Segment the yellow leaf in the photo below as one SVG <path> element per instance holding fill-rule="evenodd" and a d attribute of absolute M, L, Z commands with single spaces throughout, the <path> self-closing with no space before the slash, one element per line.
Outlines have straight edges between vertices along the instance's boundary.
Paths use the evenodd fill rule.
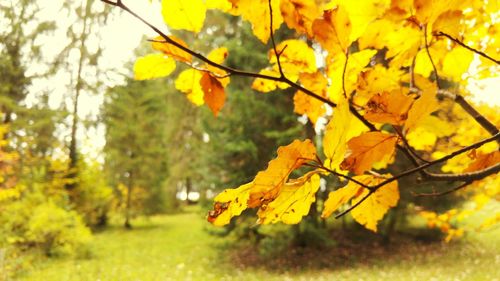
<path fill-rule="evenodd" d="M 366 49 L 349 55 L 348 61 L 344 77 L 347 96 L 350 97 L 351 93 L 356 89 L 357 85 L 358 77 L 362 70 L 367 67 L 372 57 L 376 54 L 376 50 Z M 327 56 L 327 75 L 331 82 L 331 84 L 328 90 L 330 99 L 335 102 L 338 102 L 340 96 L 343 95 L 343 88 L 342 83 L 343 73 L 346 57 L 344 53 L 340 53 L 335 56 Z"/>
<path fill-rule="evenodd" d="M 417 87 L 419 87 L 422 92 L 420 97 L 415 101 L 408 112 L 408 118 L 405 124 L 405 129 L 407 132 L 411 130 L 417 126 L 425 117 L 429 115 L 438 108 L 438 102 L 436 98 L 437 87 L 427 79 L 419 75 L 415 75 L 415 82 Z"/>
<path fill-rule="evenodd" d="M 166 55 L 173 58 L 178 61 L 185 62 L 192 62 L 192 56 L 188 53 L 169 43 L 165 42 L 163 37 L 159 36 L 154 39 L 152 43 L 152 48 L 162 52 Z M 171 35 L 169 38 L 178 43 L 184 47 L 188 48 L 187 44 L 181 39 Z"/>
<path fill-rule="evenodd" d="M 320 186 L 320 178 L 317 172 L 313 171 L 296 180 L 292 180 L 284 185 L 278 196 L 269 204 L 261 206 L 258 212 L 259 219 L 258 223 L 263 224 L 276 223 L 280 221 L 286 224 L 298 224 L 302 219 L 302 217 L 308 214 L 312 203 L 315 202 L 315 195 Z"/>
<path fill-rule="evenodd" d="M 444 11 L 451 9 L 449 7 L 457 7 L 457 2 L 464 0 L 442 0 L 438 1 L 430 0 L 414 0 L 415 15 L 420 24 L 425 24 L 434 22 L 440 14 L 441 15 Z"/>
<path fill-rule="evenodd" d="M 232 13 L 235 15 L 240 15 L 252 24 L 252 29 L 254 34 L 259 40 L 265 44 L 268 40 L 270 36 L 270 12 L 268 0 L 228 0 L 232 3 L 233 7 Z M 280 11 L 280 0 L 271 0 L 271 4 L 273 13 L 273 32 L 275 32 L 280 26 L 283 21 L 283 18 Z"/>
<path fill-rule="evenodd" d="M 167 76 L 171 74 L 175 70 L 176 66 L 175 62 L 172 58 L 168 57 L 163 54 L 149 54 L 143 57 L 137 59 L 134 65 L 134 79 L 139 80 L 145 80 L 159 78 Z"/>
<path fill-rule="evenodd" d="M 393 135 L 381 132 L 368 132 L 356 137 L 355 137 L 348 141 L 348 147 L 349 149 L 347 158 L 341 163 L 341 169 L 352 171 L 356 174 L 359 175 L 366 171 L 371 169 L 374 163 L 383 161 L 386 162 L 392 158 L 397 140 L 397 137 Z"/>
<path fill-rule="evenodd" d="M 188 1 L 178 0 L 162 0 L 162 12 L 163 18 L 165 22 L 170 28 L 175 29 L 182 29 L 196 33 L 200 32 L 203 26 L 205 20 L 206 12 L 206 7 L 203 0 L 192 0 Z"/>
<path fill-rule="evenodd" d="M 334 114 L 326 127 L 323 141 L 324 153 L 327 159 L 325 162 L 325 166 L 333 170 L 337 169 L 344 158 L 347 148 L 347 136 L 351 122 L 352 116 L 349 110 L 349 105 L 346 98 L 341 98 L 341 99 L 334 110 Z"/>
<path fill-rule="evenodd" d="M 369 121 L 377 123 L 386 123 L 394 125 L 402 125 L 407 117 L 407 113 L 409 109 L 413 102 L 413 98 L 410 97 L 396 90 L 389 93 L 384 91 L 382 94 L 378 94 L 372 97 L 365 107 L 366 111 L 364 117 Z"/>
<path fill-rule="evenodd" d="M 438 32 L 440 31 L 450 35 L 455 38 L 458 38 L 462 28 L 460 24 L 463 17 L 462 11 L 456 10 L 446 11 L 439 16 L 433 24 L 432 27 L 433 32 Z"/>
<path fill-rule="evenodd" d="M 207 56 L 207 58 L 212 61 L 218 64 L 222 64 L 227 57 L 228 55 L 228 50 L 226 47 L 223 47 L 212 50 Z M 219 76 L 226 76 L 227 74 L 226 72 L 216 67 L 206 64 L 205 63 L 205 68 L 212 73 L 213 73 Z M 224 88 L 229 84 L 230 80 L 229 76 L 222 78 L 217 78 L 217 80 L 221 83 Z"/>
<path fill-rule="evenodd" d="M 208 221 L 217 226 L 221 226 L 225 225 L 229 223 L 232 217 L 240 215 L 244 210 L 248 208 L 247 202 L 249 198 L 250 189 L 251 189 L 254 183 L 247 183 L 235 189 L 227 189 L 222 192 L 214 198 L 214 210 L 210 211 L 207 218 Z"/>
<path fill-rule="evenodd" d="M 345 186 L 329 193 L 327 200 L 324 203 L 324 208 L 323 212 L 321 216 L 323 218 L 327 218 L 341 206 L 349 202 L 352 198 L 357 196 L 363 188 L 357 184 L 351 181 Z M 355 176 L 354 179 L 358 180 L 363 179 L 368 176 Z"/>
<path fill-rule="evenodd" d="M 212 111 L 215 116 L 217 116 L 220 110 L 223 106 L 225 101 L 225 95 L 224 88 L 220 82 L 216 78 L 212 77 L 209 73 L 204 73 L 201 78 L 200 83 L 204 93 L 204 101 L 209 107 Z"/>
<path fill-rule="evenodd" d="M 469 165 L 464 171 L 465 172 L 470 172 L 482 170 L 494 165 L 500 163 L 500 151 L 493 151 L 493 152 L 486 154 L 480 154 L 476 156 L 476 160 Z"/>
<path fill-rule="evenodd" d="M 440 74 L 441 75 L 447 76 L 451 78 L 456 81 L 460 81 L 464 73 L 468 71 L 470 65 L 473 59 L 473 53 L 467 49 L 457 46 L 446 54 L 443 61 L 443 68 Z"/>
<path fill-rule="evenodd" d="M 202 88 L 200 84 L 200 80 L 203 74 L 199 71 L 194 69 L 187 69 L 180 73 L 178 77 L 175 82 L 175 87 L 180 91 L 186 94 L 188 99 L 194 104 L 198 106 L 202 105 L 204 102 L 204 93 Z"/>
<path fill-rule="evenodd" d="M 400 198 L 397 180 L 396 180 L 381 187 L 367 198 L 367 199 L 351 211 L 352 216 L 356 221 L 372 231 L 377 232 L 377 224 L 384 216 L 390 208 L 396 206 Z M 361 181 L 365 184 L 372 186 L 380 183 L 385 180 L 384 178 L 376 177 L 370 175 L 366 177 L 371 177 L 369 184 L 366 183 L 369 181 Z M 370 190 L 364 189 L 362 194 L 361 194 L 356 198 L 352 200 L 352 205 L 355 204 L 369 193 Z"/>
<path fill-rule="evenodd" d="M 316 63 L 315 55 L 313 50 L 304 41 L 291 39 L 282 42 L 276 46 L 279 53 L 283 50 L 280 56 L 280 61 L 282 68 L 286 75 L 290 74 L 292 75 L 296 75 L 300 73 L 313 73 L 317 70 Z M 274 66 L 275 70 L 278 70 L 278 66 L 276 56 L 273 49 L 269 51 L 269 59 L 270 63 L 275 64 Z"/>
<path fill-rule="evenodd" d="M 260 78 L 256 78 L 252 84 L 252 89 L 257 90 L 257 91 L 266 93 L 278 89 L 276 88 L 285 89 L 291 87 L 286 83 Z M 268 69 L 263 69 L 258 73 L 261 74 L 266 75 L 274 77 L 278 77 L 280 76 L 279 72 L 274 69 L 272 69 L 266 68 Z M 293 75 L 286 77 L 293 82 L 296 82 L 298 79 L 298 75 Z"/>
<path fill-rule="evenodd" d="M 228 0 L 206 0 L 205 4 L 207 9 L 216 9 L 220 10 L 224 12 L 228 12 L 232 7 L 232 5 L 230 1 Z"/>
<path fill-rule="evenodd" d="M 375 66 L 364 71 L 358 76 L 356 94 L 354 97 L 354 103 L 360 106 L 364 106 L 373 95 L 386 91 L 391 92 L 395 90 L 402 90 L 400 85 L 402 73 L 399 69 L 391 68 L 386 68 L 380 64 L 376 64 Z"/>
<path fill-rule="evenodd" d="M 318 118 L 325 114 L 325 108 L 323 102 L 319 100 L 308 95 L 301 91 L 297 91 L 294 96 L 294 111 L 299 114 L 306 114 L 313 124 L 315 124 Z M 311 74 L 305 73 L 300 74 L 300 80 L 303 87 L 322 97 L 326 98 L 326 90 L 328 82 L 324 76 L 321 72 L 317 71 L 317 72 Z"/>
<path fill-rule="evenodd" d="M 435 144 L 438 137 L 444 137 L 449 136 L 455 132 L 452 126 L 448 123 L 439 118 L 432 115 L 428 115 L 420 121 L 418 126 L 410 131 L 406 136 L 408 142 L 414 149 L 419 150 L 431 150 Z"/>
<path fill-rule="evenodd" d="M 289 28 L 294 29 L 299 33 L 305 34 L 312 38 L 313 33 L 312 30 L 312 25 L 313 21 L 321 16 L 322 12 L 320 5 L 319 6 L 315 0 L 281 0 L 280 7 L 281 13 L 285 22 Z"/>
<path fill-rule="evenodd" d="M 372 22 L 378 18 L 383 16 L 387 8 L 389 8 L 391 1 L 389 0 L 355 0 L 357 1 L 349 0 L 340 0 L 339 3 L 340 6 L 345 8 L 351 23 L 352 27 L 349 36 L 351 42 L 357 40 L 365 31 L 369 27 Z"/>
<path fill-rule="evenodd" d="M 321 19 L 316 19 L 313 23 L 312 29 L 314 34 L 314 39 L 320 43 L 323 48 L 333 54 L 344 53 L 351 44 L 353 42 L 349 39 L 352 26 L 346 11 L 341 5 L 335 9 L 324 11 L 323 18 Z"/>
<path fill-rule="evenodd" d="M 295 139 L 292 143 L 286 146 L 279 147 L 277 153 L 277 157 L 269 162 L 267 169 L 258 173 L 254 180 L 254 186 L 251 191 L 248 203 L 249 207 L 253 208 L 272 201 L 280 192 L 292 171 L 302 166 L 303 164 L 316 159 L 316 151 L 313 143 L 309 140 L 301 141 Z"/>

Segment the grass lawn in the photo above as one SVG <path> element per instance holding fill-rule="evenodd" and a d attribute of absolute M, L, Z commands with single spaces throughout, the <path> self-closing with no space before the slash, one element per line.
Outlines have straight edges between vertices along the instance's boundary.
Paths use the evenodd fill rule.
<path fill-rule="evenodd" d="M 157 280 L 500 280 L 500 229 L 496 229 L 476 235 L 458 243 L 410 243 L 386 249 L 379 247 L 372 248 L 367 244 L 352 252 L 348 250 L 335 247 L 322 253 L 323 266 L 317 266 L 312 258 L 310 262 L 290 267 L 275 268 L 278 263 L 247 265 L 244 254 L 236 260 L 230 250 L 223 247 L 228 240 L 210 235 L 204 229 L 207 225 L 199 212 L 194 211 L 170 216 L 158 216 L 135 221 L 134 229 L 127 231 L 120 227 L 113 227 L 95 235 L 91 258 L 77 259 L 51 259 L 36 265 L 29 271 L 19 276 L 19 280 L 48 280 L 52 281 L 67 280 L 117 280 L 121 281 L 132 280 L 152 281 Z M 358 255 L 363 248 L 367 251 L 362 255 Z M 286 256 L 280 259 L 288 260 Z"/>

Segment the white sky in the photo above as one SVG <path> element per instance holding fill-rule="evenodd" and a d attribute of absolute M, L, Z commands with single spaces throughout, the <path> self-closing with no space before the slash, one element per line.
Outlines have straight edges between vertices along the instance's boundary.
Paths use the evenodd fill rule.
<path fill-rule="evenodd" d="M 116 7 L 111 7 L 109 18 L 105 26 L 92 28 L 96 32 L 87 42 L 87 48 L 97 48 L 100 44 L 103 48 L 103 52 L 98 62 L 98 68 L 106 70 L 107 77 L 105 83 L 108 87 L 124 83 L 123 76 L 118 74 L 131 75 L 131 69 L 126 68 L 125 64 L 134 60 L 134 51 L 139 45 L 144 36 L 151 38 L 156 36 L 153 31 L 135 18 Z M 55 20 L 57 28 L 53 33 L 39 37 L 38 42 L 43 46 L 42 51 L 46 59 L 54 58 L 68 42 L 66 31 L 68 27 L 74 23 L 75 19 L 68 16 L 68 13 L 61 9 L 64 0 L 37 0 L 38 4 L 42 10 L 39 15 L 41 20 Z M 70 69 L 66 72 L 60 72 L 54 77 L 47 79 L 36 79 L 30 89 L 27 101 L 28 105 L 35 103 L 37 94 L 42 91 L 49 92 L 49 104 L 53 109 L 60 108 L 62 101 L 66 103 L 66 108 L 70 109 L 71 101 L 68 97 L 67 81 L 71 80 L 71 74 L 76 70 L 76 64 L 72 64 L 75 69 Z M 99 154 L 105 143 L 104 134 L 104 127 L 101 125 L 96 128 L 86 129 L 80 126 L 77 137 L 82 152 L 95 159 L 101 158 Z M 160 3 L 156 1 L 150 2 L 146 0 L 129 0 L 123 2 L 130 8 L 164 31 L 169 31 L 162 20 Z M 93 94 L 82 92 L 79 102 L 79 116 L 82 120 L 87 117 L 96 118 L 104 99 L 103 93 Z M 42 64 L 36 65 L 32 64 L 27 73 L 36 73 L 44 70 L 48 67 Z M 93 7 L 103 7 L 108 5 L 97 0 Z M 60 133 L 68 140 L 69 134 L 69 129 Z M 78 53 L 70 53 L 69 60 L 74 55 L 75 60 L 78 59 Z"/>
<path fill-rule="evenodd" d="M 123 83 L 123 77 L 116 73 L 131 74 L 131 70 L 124 67 L 126 63 L 131 61 L 134 56 L 134 50 L 139 44 L 144 35 L 150 38 L 157 36 L 152 30 L 127 13 L 121 12 L 119 8 L 112 8 L 110 17 L 106 25 L 99 28 L 94 28 L 100 35 L 101 40 L 95 36 L 88 39 L 89 47 L 101 44 L 104 50 L 99 62 L 99 68 L 108 70 L 109 78 L 105 83 L 108 87 Z M 58 28 L 54 33 L 40 38 L 42 44 L 45 57 L 54 57 L 67 42 L 66 30 L 69 25 L 73 24 L 74 19 L 70 18 L 67 13 L 61 10 L 61 6 L 64 0 L 37 0 L 38 4 L 42 7 L 41 19 L 51 19 L 56 21 Z M 26 99 L 28 104 L 36 102 L 36 93 L 43 91 L 50 91 L 50 104 L 52 108 L 58 108 L 63 100 L 67 95 L 68 90 L 64 81 L 70 81 L 71 71 L 64 73 L 59 73 L 55 78 L 37 80 L 30 89 L 30 98 Z M 104 127 L 100 126 L 86 130 L 80 127 L 78 138 L 82 152 L 96 158 L 100 157 L 99 153 L 105 143 L 104 136 Z M 125 4 L 159 28 L 164 31 L 168 31 L 162 19 L 159 1 L 137 0 L 124 0 Z M 475 100 L 492 104 L 500 105 L 500 76 L 477 82 L 468 89 L 476 95 Z M 92 95 L 83 93 L 80 100 L 79 117 L 84 118 L 89 116 L 95 118 L 103 101 L 103 93 Z M 32 67 L 29 71 L 36 72 L 45 66 L 39 65 Z M 97 6 L 105 7 L 105 3 L 98 1 Z M 61 133 L 65 136 L 70 134 L 66 132 Z M 68 99 L 66 106 L 71 103 Z"/>

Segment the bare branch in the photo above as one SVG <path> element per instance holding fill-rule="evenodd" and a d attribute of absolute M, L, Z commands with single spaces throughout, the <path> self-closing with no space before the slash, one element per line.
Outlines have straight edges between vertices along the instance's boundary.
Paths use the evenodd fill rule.
<path fill-rule="evenodd" d="M 441 89 L 441 84 L 440 86 L 439 78 L 436 66 L 434 62 L 430 53 L 429 48 L 427 34 L 427 25 L 425 25 L 424 28 L 424 32 L 425 48 L 430 61 L 433 67 L 434 72 L 436 81 L 435 81 L 438 88 L 439 89 Z"/>
<path fill-rule="evenodd" d="M 365 200 L 373 194 L 376 190 L 369 190 L 371 191 L 355 204 L 350 207 L 342 212 L 336 215 L 335 218 L 337 219 L 345 215 L 350 212 L 355 208 L 365 201 Z"/>
<path fill-rule="evenodd" d="M 245 71 L 231 68 L 215 62 L 209 59 L 203 55 L 192 50 L 184 46 L 173 40 L 167 35 L 153 25 L 137 14 L 120 1 L 114 2 L 107 0 L 100 0 L 110 5 L 118 7 L 123 10 L 124 10 L 142 22 L 149 27 L 164 39 L 167 43 L 171 44 L 185 52 L 190 54 L 196 58 L 212 66 L 220 69 L 229 73 L 227 74 L 247 77 L 260 78 L 273 81 L 283 82 L 294 88 L 303 92 L 308 95 L 325 103 L 332 107 L 336 107 L 336 103 L 313 92 L 292 81 L 285 77 L 278 77 L 266 75 L 258 73 Z"/>
<path fill-rule="evenodd" d="M 482 179 L 486 177 L 500 172 L 500 163 L 497 164 L 478 171 L 464 173 L 450 174 L 438 174 L 426 172 L 424 178 L 428 180 L 437 181 L 472 181 Z"/>
<path fill-rule="evenodd" d="M 448 34 L 441 31 L 438 32 L 433 35 L 438 36 L 444 36 L 461 46 L 479 55 L 495 63 L 500 65 L 500 60 L 492 58 L 492 57 L 484 53 L 465 44 L 464 43 Z"/>
<path fill-rule="evenodd" d="M 463 96 L 456 94 L 454 99 L 456 103 L 460 105 L 469 115 L 475 119 L 477 123 L 478 123 L 492 135 L 496 135 L 499 131 L 497 127 L 487 119 L 481 114 L 465 100 Z"/>
<path fill-rule="evenodd" d="M 458 155 L 479 147 L 489 142 L 494 141 L 500 138 L 500 133 L 496 134 L 496 135 L 473 144 L 451 153 L 439 159 L 432 161 L 411 169 L 392 177 L 376 185 L 370 187 L 370 192 L 363 198 L 350 208 L 339 214 L 334 218 L 339 218 L 352 210 L 358 206 L 372 194 L 380 188 L 389 183 L 404 177 L 415 173 L 423 170 L 429 167 L 443 162 L 453 158 Z M 492 174 L 498 171 L 500 164 L 496 165 L 479 172 L 475 175 L 469 175 L 472 177 L 465 180 L 469 181 L 480 179 Z M 488 170 L 487 173 L 483 171 Z"/>
<path fill-rule="evenodd" d="M 347 47 L 345 54 L 346 58 L 345 63 L 343 68 L 342 77 L 342 86 L 344 97 L 347 98 L 347 94 L 345 86 L 345 76 L 348 63 L 349 57 L 349 50 Z"/>
<path fill-rule="evenodd" d="M 414 196 L 421 197 L 433 197 L 442 196 L 459 190 L 463 188 L 464 188 L 472 183 L 472 181 L 467 181 L 456 187 L 452 189 L 437 193 L 437 192 L 430 193 L 426 193 L 414 194 Z"/>
<path fill-rule="evenodd" d="M 277 63 L 280 74 L 280 76 L 284 78 L 286 76 L 285 75 L 282 68 L 280 60 L 280 57 L 284 50 L 284 49 L 280 52 L 278 52 L 275 41 L 273 30 L 273 12 L 272 7 L 271 0 L 268 1 L 270 16 L 270 36 L 274 52 L 276 56 Z"/>

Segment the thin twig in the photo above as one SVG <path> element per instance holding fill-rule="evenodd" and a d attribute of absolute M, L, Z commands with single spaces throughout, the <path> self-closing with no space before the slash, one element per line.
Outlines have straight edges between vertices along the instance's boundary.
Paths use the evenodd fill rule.
<path fill-rule="evenodd" d="M 350 208 L 339 214 L 334 218 L 339 218 L 344 215 L 348 213 L 360 204 L 369 197 L 369 196 L 380 188 L 391 182 L 395 181 L 399 179 L 412 174 L 423 170 L 429 167 L 443 162 L 455 157 L 456 156 L 463 153 L 479 147 L 489 142 L 494 141 L 500 138 L 500 133 L 488 138 L 461 149 L 453 152 L 448 155 L 441 158 L 428 163 L 426 163 L 415 168 L 406 171 L 390 178 L 374 186 L 370 186 L 371 190 L 367 195 Z M 500 163 L 491 169 L 484 169 L 488 172 L 482 172 L 490 175 L 494 172 L 499 172 L 495 169 L 500 169 Z M 467 181 L 474 180 L 476 179 L 467 179 Z M 476 177 L 480 177 L 477 174 Z M 480 175 L 483 177 L 485 175 Z"/>
<path fill-rule="evenodd" d="M 415 157 L 419 160 L 425 163 L 426 163 L 430 162 L 424 159 L 412 148 L 403 134 L 400 129 L 395 126 L 392 126 L 394 130 L 398 135 L 403 142 L 404 145 L 409 152 Z"/>
<path fill-rule="evenodd" d="M 341 174 L 322 165 L 318 165 L 306 164 L 304 165 L 320 169 L 327 171 L 332 174 L 336 176 L 353 182 L 369 190 L 371 190 L 373 189 L 369 186 L 357 180 L 352 177 Z"/>
<path fill-rule="evenodd" d="M 247 77 L 260 78 L 273 81 L 283 82 L 294 88 L 303 92 L 308 95 L 325 103 L 333 107 L 337 107 L 336 103 L 313 92 L 292 81 L 285 77 L 277 77 L 263 74 L 259 73 L 251 72 L 235 69 L 230 67 L 219 64 L 209 59 L 201 54 L 194 51 L 184 46 L 173 40 L 167 35 L 154 26 L 143 18 L 131 10 L 124 4 L 121 1 L 113 2 L 109 0 L 100 0 L 110 5 L 118 7 L 123 10 L 127 12 L 142 22 L 149 27 L 159 35 L 167 42 L 171 44 L 185 52 L 190 54 L 200 60 L 212 66 L 220 69 L 232 75 L 242 76 Z"/>
<path fill-rule="evenodd" d="M 355 204 L 351 206 L 347 209 L 340 213 L 335 216 L 335 219 L 337 219 L 345 215 L 350 212 L 362 203 L 376 191 L 377 190 L 370 190 L 367 195 L 366 195 L 360 200 Z"/>
<path fill-rule="evenodd" d="M 342 86 L 344 97 L 347 98 L 347 94 L 345 86 L 345 76 L 348 63 L 349 57 L 349 48 L 347 48 L 345 54 L 346 57 L 343 69 L 342 76 Z"/>
<path fill-rule="evenodd" d="M 500 65 L 500 60 L 496 59 L 495 59 L 481 51 L 480 51 L 469 46 L 457 39 L 448 34 L 441 31 L 440 31 L 436 33 L 435 32 L 435 36 L 444 36 L 461 46 L 479 55 L 495 63 Z"/>
<path fill-rule="evenodd" d="M 270 36 L 273 48 L 276 58 L 279 71 L 281 77 L 285 78 L 285 75 L 282 68 L 280 60 L 280 57 L 284 50 L 284 49 L 280 52 L 278 52 L 275 41 L 273 30 L 273 12 L 272 7 L 271 0 L 268 1 L 270 16 Z"/>
<path fill-rule="evenodd" d="M 472 183 L 472 181 L 467 181 L 458 186 L 449 190 L 444 191 L 442 192 L 424 193 L 414 194 L 414 196 L 419 197 L 434 197 L 446 195 L 453 192 L 457 191 L 463 188 L 464 188 Z"/>
<path fill-rule="evenodd" d="M 430 61 L 434 71 L 436 82 L 438 89 L 441 89 L 441 86 L 439 80 L 438 72 L 435 64 L 430 53 L 429 48 L 427 34 L 427 25 L 425 25 L 424 28 L 424 34 L 425 48 Z"/>

